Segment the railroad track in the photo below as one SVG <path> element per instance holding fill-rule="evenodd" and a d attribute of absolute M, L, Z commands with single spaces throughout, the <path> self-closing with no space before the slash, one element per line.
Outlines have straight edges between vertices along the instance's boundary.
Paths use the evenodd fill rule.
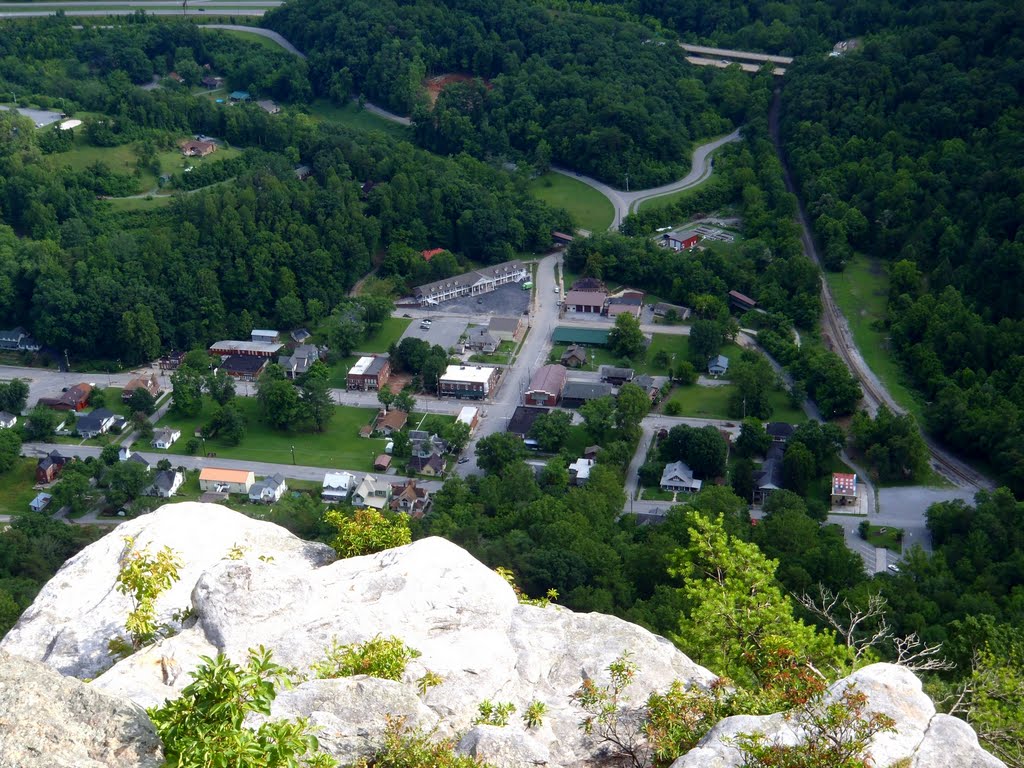
<path fill-rule="evenodd" d="M 903 414 L 907 411 L 898 404 L 878 381 L 860 355 L 844 317 L 835 303 L 827 282 L 822 278 L 820 282 L 820 295 L 823 309 L 822 322 L 826 342 L 843 361 L 860 384 L 868 411 L 873 414 L 883 404 L 895 413 Z M 994 483 L 984 476 L 953 456 L 922 430 L 921 434 L 929 451 L 933 468 L 956 484 L 983 489 L 994 489 Z M 781 148 L 778 131 L 778 108 L 779 96 L 776 90 L 769 117 L 770 133 L 775 150 L 782 166 L 785 186 L 798 199 L 797 221 L 801 229 L 801 241 L 805 255 L 821 270 L 822 266 L 815 246 L 802 201 L 797 191 Z"/>

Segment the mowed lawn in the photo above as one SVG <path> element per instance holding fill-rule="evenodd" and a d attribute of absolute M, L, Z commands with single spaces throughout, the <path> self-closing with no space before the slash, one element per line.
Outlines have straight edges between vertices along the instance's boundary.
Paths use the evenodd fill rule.
<path fill-rule="evenodd" d="M 386 353 L 393 343 L 397 343 L 412 320 L 405 318 L 390 317 L 385 319 L 378 331 L 357 346 L 356 352 L 377 353 Z M 353 354 L 331 364 L 329 383 L 332 388 L 346 389 L 347 381 L 347 373 L 358 358 L 359 354 Z M 326 330 L 326 325 L 319 329 L 319 335 L 325 338 Z"/>
<path fill-rule="evenodd" d="M 666 402 L 678 402 L 682 409 L 678 416 L 715 419 L 741 419 L 729 415 L 728 403 L 730 395 L 734 389 L 733 385 L 710 387 L 694 385 L 675 388 Z M 808 419 L 802 410 L 793 408 L 788 403 L 787 394 L 783 391 L 774 391 L 768 397 L 774 409 L 769 421 L 781 421 L 793 423 L 800 423 Z"/>
<path fill-rule="evenodd" d="M 625 365 L 634 369 L 635 373 L 662 376 L 668 375 L 669 368 L 672 364 L 674 355 L 676 364 L 689 359 L 689 337 L 684 335 L 655 333 L 648 347 L 644 360 L 627 361 L 614 354 L 608 349 L 601 347 L 587 347 L 588 363 L 584 370 L 594 370 L 601 365 Z M 729 343 L 723 346 L 720 352 L 732 360 L 737 359 L 741 350 L 737 345 Z M 553 345 L 549 360 L 557 362 L 568 346 L 564 344 Z M 668 364 L 655 363 L 655 359 L 663 350 L 668 356 Z M 593 352 L 593 366 L 589 361 Z M 702 368 L 699 373 L 707 373 Z"/>
<path fill-rule="evenodd" d="M 352 128 L 364 131 L 378 130 L 400 139 L 411 140 L 412 132 L 410 128 L 382 117 L 368 111 L 355 102 L 351 102 L 343 106 L 336 105 L 325 99 L 316 99 L 308 108 L 311 115 L 325 121 L 337 123 Z"/>
<path fill-rule="evenodd" d="M 28 506 L 38 493 L 33 487 L 35 483 L 35 470 L 38 460 L 27 458 L 18 458 L 8 471 L 0 474 L 0 514 L 14 515 L 23 514 L 33 514 Z M 46 514 L 52 513 L 53 509 L 47 509 Z"/>
<path fill-rule="evenodd" d="M 376 410 L 338 406 L 327 429 L 324 433 L 281 431 L 273 429 L 263 421 L 258 403 L 254 398 L 238 397 L 235 401 L 249 420 L 245 437 L 238 446 L 229 446 L 219 439 L 206 439 L 206 451 L 223 458 L 283 464 L 292 464 L 292 445 L 295 450 L 295 463 L 299 465 L 340 468 L 362 471 L 371 471 L 374 457 L 384 452 L 386 440 L 359 438 L 358 430 L 373 420 Z M 204 406 L 199 418 L 182 418 L 170 413 L 159 422 L 158 426 L 173 426 L 182 430 L 182 436 L 167 453 L 187 455 L 186 446 L 196 430 L 208 421 L 217 408 L 211 399 L 204 398 Z"/>
<path fill-rule="evenodd" d="M 905 382 L 905 377 L 897 362 L 888 351 L 888 338 L 886 332 L 878 327 L 885 317 L 889 287 L 887 275 L 882 264 L 859 255 L 850 261 L 842 273 L 824 272 L 825 276 L 836 303 L 846 317 L 858 348 L 864 360 L 890 392 L 898 404 L 911 411 L 922 424 L 923 412 L 922 404 Z"/>
<path fill-rule="evenodd" d="M 614 216 L 614 206 L 603 194 L 582 182 L 559 173 L 549 172 L 531 181 L 529 185 L 529 191 L 533 196 L 554 207 L 563 208 L 569 212 L 577 226 L 595 232 L 606 230 L 611 226 Z"/>
<path fill-rule="evenodd" d="M 98 162 L 104 163 L 112 172 L 133 176 L 138 172 L 135 194 L 141 194 L 153 191 L 157 186 L 157 177 L 147 168 L 141 170 L 137 169 L 138 156 L 135 150 L 137 142 L 111 147 L 96 147 L 88 144 L 83 132 L 75 137 L 73 148 L 67 151 L 46 156 L 54 168 L 68 167 L 75 171 L 83 171 Z M 215 163 L 241 155 L 240 149 L 221 147 L 207 158 L 184 158 L 178 149 L 156 152 L 163 173 L 175 174 L 183 172 L 185 168 L 203 163 Z M 182 135 L 181 140 L 190 138 Z"/>

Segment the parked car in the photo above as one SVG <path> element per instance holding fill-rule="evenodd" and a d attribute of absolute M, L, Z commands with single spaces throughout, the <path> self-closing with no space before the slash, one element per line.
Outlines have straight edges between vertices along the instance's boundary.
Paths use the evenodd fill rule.
<path fill-rule="evenodd" d="M 469 458 L 465 456 L 463 456 L 458 459 L 457 463 L 459 464 L 463 464 L 469 462 Z"/>

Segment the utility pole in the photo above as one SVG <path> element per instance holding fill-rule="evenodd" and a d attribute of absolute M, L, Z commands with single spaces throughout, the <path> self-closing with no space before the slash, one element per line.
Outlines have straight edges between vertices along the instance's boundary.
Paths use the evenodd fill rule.
<path fill-rule="evenodd" d="M 626 189 L 627 194 L 629 191 L 629 174 L 628 171 L 625 175 Z"/>

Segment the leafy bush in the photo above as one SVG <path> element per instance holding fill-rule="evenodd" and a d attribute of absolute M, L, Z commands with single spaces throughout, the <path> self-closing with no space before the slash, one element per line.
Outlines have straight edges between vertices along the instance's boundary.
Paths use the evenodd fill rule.
<path fill-rule="evenodd" d="M 110 639 L 109 650 L 115 657 L 123 657 L 151 643 L 169 631 L 168 626 L 156 624 L 155 600 L 179 579 L 180 558 L 169 548 L 165 546 L 155 556 L 151 556 L 147 548 L 134 550 L 134 538 L 126 537 L 124 550 L 121 557 L 121 567 L 116 580 L 116 591 L 128 596 L 134 607 L 126 618 L 125 627 L 129 637 L 128 643 L 121 637 Z"/>
<path fill-rule="evenodd" d="M 420 652 L 407 646 L 397 637 L 384 638 L 378 635 L 362 643 L 340 645 L 334 639 L 323 660 L 310 665 L 317 678 L 326 679 L 362 675 L 397 681 L 401 680 L 409 661 L 420 656 Z"/>
<path fill-rule="evenodd" d="M 324 517 L 325 522 L 337 528 L 338 534 L 329 542 L 341 558 L 360 556 L 411 543 L 411 535 L 407 516 L 403 514 L 387 515 L 372 509 L 359 509 L 350 515 L 337 510 L 329 510 Z"/>
<path fill-rule="evenodd" d="M 450 740 L 433 741 L 433 733 L 406 729 L 404 718 L 389 718 L 383 745 L 374 756 L 362 760 L 355 764 L 354 768 L 488 768 L 488 765 L 472 757 L 455 753 L 455 743 Z"/>
<path fill-rule="evenodd" d="M 193 673 L 194 681 L 183 690 L 181 697 L 147 711 L 164 745 L 167 764 L 184 768 L 230 767 L 235 768 L 290 768 L 301 765 L 307 768 L 334 768 L 338 762 L 319 750 L 319 744 L 307 720 L 303 717 L 292 721 L 275 720 L 264 722 L 254 729 L 242 725 L 248 713 L 269 715 L 278 684 L 288 684 L 286 669 L 272 662 L 272 653 L 262 647 L 250 649 L 248 664 L 243 668 L 220 654 L 214 659 L 202 657 L 203 664 Z"/>

